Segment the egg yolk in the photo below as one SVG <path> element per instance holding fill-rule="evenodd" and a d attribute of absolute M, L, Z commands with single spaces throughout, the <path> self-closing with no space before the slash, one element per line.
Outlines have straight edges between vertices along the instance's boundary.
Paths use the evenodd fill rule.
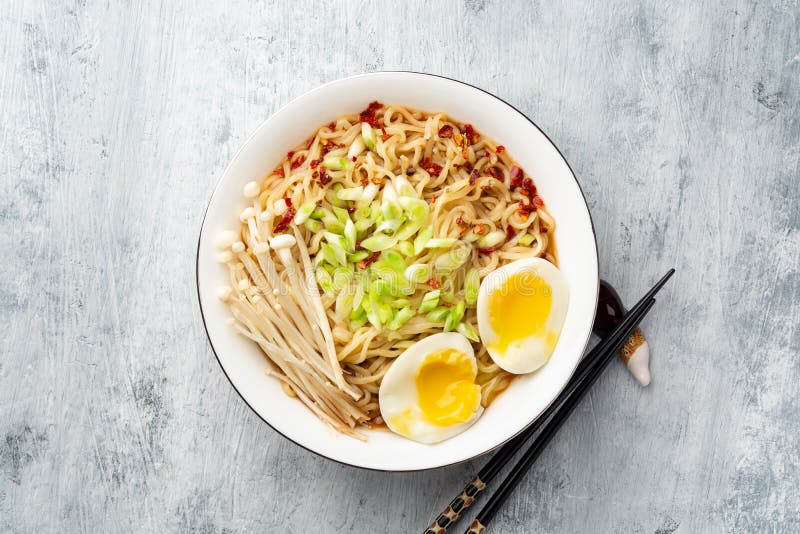
<path fill-rule="evenodd" d="M 505 352 L 511 343 L 534 336 L 543 337 L 548 344 L 554 344 L 558 337 L 554 332 L 544 329 L 552 308 L 552 290 L 545 280 L 533 271 L 522 271 L 512 275 L 490 294 L 488 306 L 488 317 L 490 326 L 496 337 L 490 345 L 499 352 Z"/>
<path fill-rule="evenodd" d="M 428 354 L 416 373 L 416 383 L 420 409 L 428 422 L 442 426 L 447 426 L 468 421 L 478 407 L 480 400 L 480 386 L 474 383 L 476 375 L 468 355 L 455 349 L 446 349 Z"/>

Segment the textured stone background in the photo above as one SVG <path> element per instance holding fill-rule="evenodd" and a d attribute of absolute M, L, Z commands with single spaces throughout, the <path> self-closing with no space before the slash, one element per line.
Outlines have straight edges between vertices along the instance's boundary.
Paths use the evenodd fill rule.
<path fill-rule="evenodd" d="M 565 152 L 587 194 L 597 229 L 603 275 L 632 301 L 671 265 L 679 269 L 645 326 L 654 349 L 653 386 L 639 389 L 620 364 L 608 370 L 498 516 L 495 532 L 796 532 L 800 530 L 800 334 L 800 207 L 800 10 L 796 2 L 627 1 L 550 3 L 525 1 L 284 3 L 194 1 L 114 2 L 6 0 L 0 8 L 0 532 L 406 532 L 419 530 L 485 460 L 427 473 L 393 475 L 356 470 L 315 457 L 275 434 L 246 407 L 227 382 L 208 348 L 196 303 L 193 269 L 196 240 L 205 205 L 222 170 L 245 137 L 278 106 L 323 82 L 358 72 L 408 68 L 456 77 L 494 92 L 531 116 Z"/>

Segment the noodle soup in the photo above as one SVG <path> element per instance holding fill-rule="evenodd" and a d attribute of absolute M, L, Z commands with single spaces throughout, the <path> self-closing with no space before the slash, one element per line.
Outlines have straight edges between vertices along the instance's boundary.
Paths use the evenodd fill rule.
<path fill-rule="evenodd" d="M 267 373 L 280 381 L 286 394 L 297 398 L 321 419 L 340 432 L 362 439 L 359 428 L 384 424 L 378 399 L 382 381 L 395 360 L 417 342 L 441 332 L 457 332 L 469 340 L 473 348 L 480 405 L 485 408 L 516 376 L 502 369 L 490 356 L 478 333 L 478 287 L 483 279 L 498 268 L 522 259 L 542 258 L 555 265 L 554 223 L 533 181 L 500 144 L 443 113 L 433 113 L 373 102 L 358 114 L 343 115 L 314 131 L 260 181 L 248 183 L 243 192 L 251 204 L 240 214 L 241 228 L 220 237 L 220 260 L 228 266 L 231 284 L 219 294 L 229 305 L 236 329 L 259 345 L 271 363 Z"/>

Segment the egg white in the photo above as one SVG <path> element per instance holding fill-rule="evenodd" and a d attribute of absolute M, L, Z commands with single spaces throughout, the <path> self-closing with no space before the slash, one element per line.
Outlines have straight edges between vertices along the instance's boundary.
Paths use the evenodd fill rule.
<path fill-rule="evenodd" d="M 569 289 L 562 273 L 550 262 L 541 258 L 530 258 L 515 261 L 495 270 L 485 277 L 480 286 L 477 303 L 477 316 L 480 337 L 493 361 L 504 370 L 516 374 L 531 373 L 546 364 L 555 348 L 557 341 L 551 346 L 545 339 L 546 331 L 551 331 L 560 336 L 569 303 Z M 498 333 L 493 330 L 489 316 L 489 301 L 493 292 L 500 290 L 511 275 L 527 271 L 534 271 L 552 290 L 552 299 L 550 312 L 545 322 L 543 331 L 523 339 L 512 342 L 505 351 L 493 346 L 499 339 Z"/>
<path fill-rule="evenodd" d="M 437 425 L 426 421 L 419 404 L 416 382 L 416 375 L 422 363 L 429 354 L 448 349 L 455 349 L 467 355 L 470 359 L 473 372 L 477 372 L 477 364 L 472 347 L 468 339 L 457 333 L 441 333 L 429 336 L 411 346 L 395 360 L 383 378 L 379 391 L 379 405 L 381 414 L 389 429 L 405 437 L 421 443 L 432 444 L 448 439 L 464 431 L 477 421 L 483 411 L 483 407 L 478 403 L 477 408 L 467 421 L 447 426 Z"/>

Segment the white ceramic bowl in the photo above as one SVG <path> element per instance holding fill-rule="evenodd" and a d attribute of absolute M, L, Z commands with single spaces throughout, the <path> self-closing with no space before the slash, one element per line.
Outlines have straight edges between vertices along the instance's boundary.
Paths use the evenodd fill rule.
<path fill-rule="evenodd" d="M 235 156 L 214 191 L 201 229 L 197 257 L 197 286 L 202 315 L 211 345 L 225 374 L 241 397 L 265 422 L 288 439 L 320 455 L 352 466 L 389 471 L 404 471 L 434 468 L 468 460 L 499 446 L 529 426 L 556 397 L 569 380 L 588 342 L 596 309 L 599 280 L 596 242 L 588 207 L 572 171 L 559 151 L 533 122 L 504 101 L 473 86 L 438 76 L 408 72 L 382 72 L 351 77 L 323 85 L 293 100 L 260 125 Z M 367 443 L 334 433 L 296 400 L 285 396 L 276 380 L 263 375 L 267 362 L 257 347 L 228 326 L 229 310 L 215 296 L 217 288 L 227 284 L 227 270 L 217 262 L 214 238 L 221 230 L 238 228 L 237 214 L 246 206 L 242 191 L 245 182 L 261 179 L 290 150 L 321 125 L 343 113 L 358 112 L 373 100 L 401 104 L 427 111 L 443 111 L 458 121 L 472 123 L 478 131 L 504 145 L 512 157 L 534 178 L 539 191 L 555 219 L 559 262 L 570 288 L 569 308 L 560 339 L 549 363 L 536 373 L 518 377 L 506 391 L 495 399 L 476 424 L 458 436 L 434 445 L 419 444 L 384 430 L 367 431 Z"/>

